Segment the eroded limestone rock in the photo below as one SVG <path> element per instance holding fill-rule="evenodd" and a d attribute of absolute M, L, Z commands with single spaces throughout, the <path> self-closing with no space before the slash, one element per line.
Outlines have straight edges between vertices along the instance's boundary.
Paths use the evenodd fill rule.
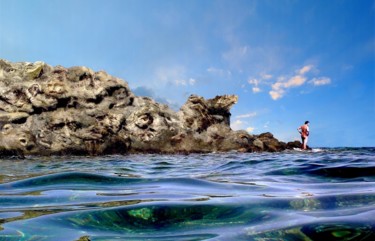
<path fill-rule="evenodd" d="M 225 151 L 237 150 L 244 151 L 278 151 L 286 148 L 286 144 L 278 141 L 269 133 L 256 136 L 251 135 L 244 131 L 233 131 L 230 127 L 230 109 L 238 100 L 237 96 L 232 95 L 216 96 L 213 100 L 194 95 L 190 96 L 187 101 L 178 112 L 171 110 L 168 106 L 160 104 L 149 98 L 135 96 L 131 91 L 125 81 L 110 75 L 103 71 L 96 72 L 86 67 L 77 67 L 65 68 L 61 66 L 52 67 L 42 62 L 28 63 L 12 63 L 5 60 L 0 60 L 0 155 L 29 154 L 47 155 L 54 154 L 102 154 L 147 152 L 168 153 L 179 153 Z"/>

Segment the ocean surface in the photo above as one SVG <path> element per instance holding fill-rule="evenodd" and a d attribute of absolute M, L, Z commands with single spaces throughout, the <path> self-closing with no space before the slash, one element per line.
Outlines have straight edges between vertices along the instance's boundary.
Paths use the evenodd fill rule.
<path fill-rule="evenodd" d="M 257 240 L 261 241 L 276 240 L 375 240 L 375 148 L 344 148 L 326 149 L 322 148 L 307 152 L 289 151 L 278 153 L 224 153 L 177 155 L 121 155 L 89 157 L 76 156 L 70 157 L 52 156 L 48 157 L 0 158 L 0 240 L 56 241 L 133 240 Z"/>

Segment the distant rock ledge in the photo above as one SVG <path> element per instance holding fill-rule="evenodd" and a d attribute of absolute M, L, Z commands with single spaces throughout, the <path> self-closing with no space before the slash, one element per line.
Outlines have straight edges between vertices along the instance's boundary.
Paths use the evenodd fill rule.
<path fill-rule="evenodd" d="M 77 67 L 65 68 L 61 66 L 52 67 L 42 62 L 29 63 L 25 62 L 13 63 L 0 59 L 0 156 L 19 155 L 91 155 L 137 153 L 191 153 L 224 152 L 235 150 L 244 152 L 267 151 L 273 152 L 280 151 L 300 145 L 299 143 L 283 143 L 274 138 L 270 132 L 259 135 L 251 135 L 245 131 L 233 131 L 230 127 L 230 107 L 237 102 L 238 97 L 234 95 L 217 96 L 212 99 L 206 99 L 192 94 L 178 112 L 171 110 L 168 106 L 160 104 L 149 98 L 136 96 L 130 90 L 127 83 L 123 80 L 112 76 L 103 71 L 96 72 L 86 67 Z"/>

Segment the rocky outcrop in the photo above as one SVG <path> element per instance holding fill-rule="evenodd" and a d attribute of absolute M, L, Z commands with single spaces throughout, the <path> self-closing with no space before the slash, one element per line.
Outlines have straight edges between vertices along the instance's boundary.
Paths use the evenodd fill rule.
<path fill-rule="evenodd" d="M 284 143 L 280 142 L 269 133 L 256 136 L 251 135 L 244 131 L 233 131 L 230 127 L 230 107 L 237 102 L 237 96 L 231 95 L 218 96 L 208 100 L 195 95 L 190 96 L 187 101 L 178 112 L 171 110 L 168 106 L 160 104 L 149 98 L 136 96 L 132 93 L 125 81 L 110 75 L 103 71 L 95 72 L 87 67 L 77 67 L 65 68 L 61 66 L 52 67 L 42 62 L 28 63 L 12 63 L 0 59 L 0 155 L 29 154 L 45 155 L 56 154 L 88 154 L 139 153 L 149 152 L 162 153 L 180 153 L 240 150 L 241 151 L 278 151 L 283 150 L 288 146 Z"/>

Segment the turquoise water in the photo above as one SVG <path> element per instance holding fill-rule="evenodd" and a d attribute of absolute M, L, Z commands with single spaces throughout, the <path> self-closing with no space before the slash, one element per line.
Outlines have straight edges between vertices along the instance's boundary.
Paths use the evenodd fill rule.
<path fill-rule="evenodd" d="M 143 155 L 80 157 L 28 157 L 24 159 L 10 158 L 0 160 L 0 240 L 86 240 L 263 240 L 375 240 L 375 148 L 341 148 L 337 149 L 324 149 L 313 152 L 251 153 L 228 153 L 180 155 Z"/>

